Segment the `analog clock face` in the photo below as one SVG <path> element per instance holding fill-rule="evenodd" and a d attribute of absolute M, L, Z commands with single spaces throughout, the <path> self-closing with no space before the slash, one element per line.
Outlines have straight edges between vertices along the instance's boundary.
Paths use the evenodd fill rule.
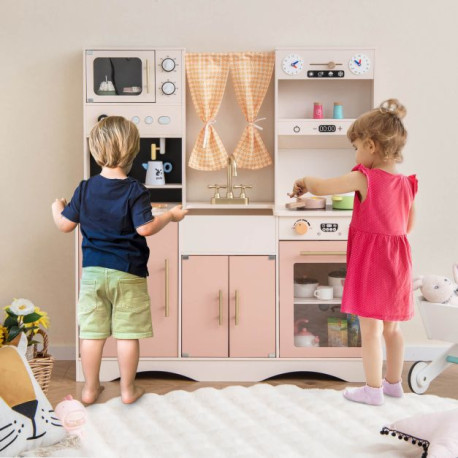
<path fill-rule="evenodd" d="M 283 59 L 282 63 L 282 67 L 285 73 L 289 74 L 290 75 L 294 75 L 298 73 L 302 70 L 304 62 L 302 58 L 298 55 L 294 54 L 290 54 Z"/>
<path fill-rule="evenodd" d="M 348 64 L 351 72 L 358 75 L 366 73 L 370 68 L 370 60 L 366 55 L 362 54 L 353 55 Z"/>

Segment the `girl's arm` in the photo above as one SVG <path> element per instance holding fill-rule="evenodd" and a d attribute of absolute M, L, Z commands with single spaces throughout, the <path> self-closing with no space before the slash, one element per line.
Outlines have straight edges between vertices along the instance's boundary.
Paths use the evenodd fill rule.
<path fill-rule="evenodd" d="M 346 193 L 356 191 L 360 193 L 363 201 L 367 194 L 367 179 L 365 175 L 358 171 L 353 171 L 345 175 L 333 178 L 325 179 L 309 176 L 299 179 L 294 183 L 293 192 L 290 197 L 298 196 L 298 197 L 308 192 L 319 196 Z"/>
<path fill-rule="evenodd" d="M 63 199 L 57 199 L 53 202 L 52 207 L 52 212 L 54 221 L 58 229 L 63 232 L 67 233 L 73 231 L 77 227 L 77 223 L 71 221 L 63 216 L 61 213 L 67 204 L 66 200 L 62 198 Z"/>
<path fill-rule="evenodd" d="M 414 225 L 415 219 L 415 207 L 413 203 L 409 214 L 409 216 L 407 226 L 407 233 L 410 233 Z"/>

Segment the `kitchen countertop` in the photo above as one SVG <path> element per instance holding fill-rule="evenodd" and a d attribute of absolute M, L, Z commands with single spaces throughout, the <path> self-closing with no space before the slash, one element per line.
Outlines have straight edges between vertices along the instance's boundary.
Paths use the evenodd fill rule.
<path fill-rule="evenodd" d="M 317 209 L 291 210 L 287 209 L 284 205 L 276 205 L 273 210 L 274 216 L 282 216 L 304 217 L 309 216 L 307 217 L 317 216 L 321 217 L 325 216 L 332 217 L 352 217 L 352 210 L 336 210 L 332 209 L 332 205 L 327 204 L 326 209 Z"/>

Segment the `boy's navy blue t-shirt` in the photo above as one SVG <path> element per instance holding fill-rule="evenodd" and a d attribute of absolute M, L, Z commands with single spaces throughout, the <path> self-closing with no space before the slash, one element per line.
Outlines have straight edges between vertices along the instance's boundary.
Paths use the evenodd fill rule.
<path fill-rule="evenodd" d="M 136 232 L 136 228 L 153 220 L 148 190 L 136 180 L 129 177 L 125 179 L 109 179 L 97 174 L 87 180 L 83 180 L 77 188 L 70 202 L 62 212 L 63 216 L 75 223 L 79 223 L 83 238 L 82 244 L 83 260 L 83 267 L 98 266 L 126 272 L 143 277 L 148 275 L 147 264 L 149 256 L 149 250 L 145 238 Z"/>

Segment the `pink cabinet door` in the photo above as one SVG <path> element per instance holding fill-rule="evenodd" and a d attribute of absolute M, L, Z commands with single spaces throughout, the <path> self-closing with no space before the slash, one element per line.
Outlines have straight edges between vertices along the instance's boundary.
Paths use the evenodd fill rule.
<path fill-rule="evenodd" d="M 178 224 L 170 223 L 159 232 L 147 238 L 150 254 L 148 265 L 149 277 L 147 277 L 148 290 L 150 297 L 154 338 L 140 339 L 140 357 L 178 357 Z M 116 340 L 110 337 L 105 344 L 103 357 L 113 357 L 117 356 L 116 347 Z"/>
<path fill-rule="evenodd" d="M 228 257 L 224 256 L 190 256 L 182 259 L 182 355 L 192 357 L 228 357 L 228 352 Z"/>
<path fill-rule="evenodd" d="M 268 256 L 230 256 L 229 261 L 229 321 L 230 337 L 229 356 L 234 357 L 267 357 L 275 355 L 275 259 Z"/>
<path fill-rule="evenodd" d="M 154 337 L 140 340 L 140 357 L 178 357 L 178 224 L 172 222 L 155 235 L 146 238 L 150 249 L 150 256 L 148 265 L 149 275 L 147 279 L 151 305 L 151 309 Z"/>

